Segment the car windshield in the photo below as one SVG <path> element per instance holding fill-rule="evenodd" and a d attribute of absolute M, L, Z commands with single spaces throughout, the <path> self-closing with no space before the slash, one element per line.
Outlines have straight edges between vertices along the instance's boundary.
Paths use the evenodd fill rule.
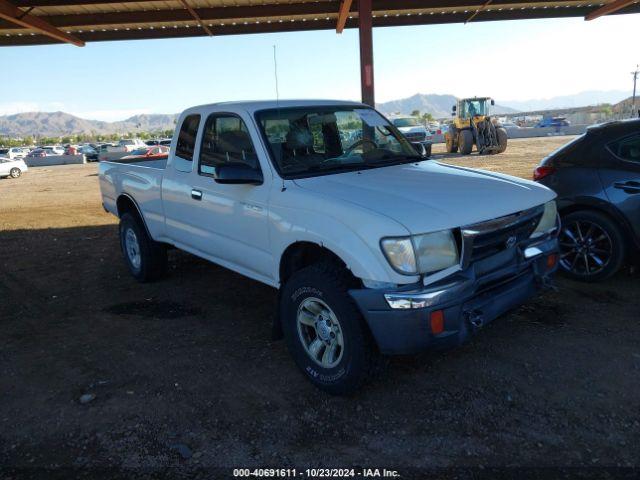
<path fill-rule="evenodd" d="M 411 118 L 398 118 L 393 120 L 393 124 L 397 127 L 404 127 L 421 126 L 419 119 L 410 117 Z"/>
<path fill-rule="evenodd" d="M 281 175 L 286 178 L 311 176 L 320 174 L 379 167 L 400 163 L 422 160 L 422 158 L 398 130 L 387 120 L 372 108 L 343 106 L 328 106 L 326 107 L 296 107 L 259 111 L 256 116 L 263 135 L 268 144 L 272 160 Z"/>
<path fill-rule="evenodd" d="M 145 155 L 150 150 L 147 148 L 140 148 L 131 152 L 132 155 Z"/>

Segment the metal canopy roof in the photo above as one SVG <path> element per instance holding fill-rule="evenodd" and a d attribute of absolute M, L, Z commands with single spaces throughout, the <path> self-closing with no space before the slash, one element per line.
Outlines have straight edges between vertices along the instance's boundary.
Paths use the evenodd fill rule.
<path fill-rule="evenodd" d="M 81 46 L 86 42 L 118 40 L 148 39 L 333 29 L 344 24 L 346 28 L 358 28 L 358 14 L 357 1 L 346 0 L 104 0 L 0 0 L 0 46 L 34 45 L 66 42 Z M 486 21 L 566 17 L 595 17 L 606 14 L 640 13 L 639 0 L 577 0 L 557 1 L 535 0 L 372 0 L 373 27 L 474 22 Z"/>

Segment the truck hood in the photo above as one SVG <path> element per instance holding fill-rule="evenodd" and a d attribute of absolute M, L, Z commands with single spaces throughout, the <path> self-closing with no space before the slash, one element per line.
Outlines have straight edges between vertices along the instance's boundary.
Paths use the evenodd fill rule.
<path fill-rule="evenodd" d="M 542 204 L 556 197 L 551 190 L 533 182 L 501 174 L 441 164 L 433 161 L 414 163 L 294 180 L 300 187 L 331 198 L 354 204 L 395 220 L 403 225 L 412 234 L 424 233 L 463 226 L 500 217 Z"/>

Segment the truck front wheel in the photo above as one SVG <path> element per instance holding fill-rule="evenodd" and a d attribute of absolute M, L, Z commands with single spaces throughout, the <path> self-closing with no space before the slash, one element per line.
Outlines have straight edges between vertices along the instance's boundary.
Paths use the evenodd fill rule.
<path fill-rule="evenodd" d="M 459 138 L 458 142 L 459 146 L 459 150 L 462 155 L 467 155 L 471 153 L 473 148 L 474 141 L 473 140 L 473 133 L 469 130 L 461 130 L 459 134 Z"/>
<path fill-rule="evenodd" d="M 132 276 L 141 282 L 147 282 L 155 280 L 161 277 L 166 272 L 167 260 L 166 248 L 161 244 L 155 241 L 148 235 L 146 230 L 138 218 L 129 213 L 124 213 L 121 218 L 119 229 L 121 249 L 127 266 Z"/>
<path fill-rule="evenodd" d="M 328 261 L 312 265 L 294 273 L 284 286 L 281 298 L 281 321 L 288 348 L 295 362 L 306 377 L 319 388 L 333 395 L 348 395 L 359 389 L 364 383 L 378 372 L 383 363 L 371 336 L 360 313 L 348 293 L 349 277 L 343 268 Z"/>

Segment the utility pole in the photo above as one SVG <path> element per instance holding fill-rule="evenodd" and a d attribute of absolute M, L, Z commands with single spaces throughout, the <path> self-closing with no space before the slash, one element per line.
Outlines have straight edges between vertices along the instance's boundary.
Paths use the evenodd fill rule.
<path fill-rule="evenodd" d="M 633 75 L 633 85 L 632 106 L 632 117 L 635 117 L 636 115 L 640 116 L 640 111 L 639 113 L 636 109 L 636 85 L 639 73 L 640 73 L 639 68 L 638 70 L 639 65 L 637 65 L 635 71 L 630 73 Z"/>

